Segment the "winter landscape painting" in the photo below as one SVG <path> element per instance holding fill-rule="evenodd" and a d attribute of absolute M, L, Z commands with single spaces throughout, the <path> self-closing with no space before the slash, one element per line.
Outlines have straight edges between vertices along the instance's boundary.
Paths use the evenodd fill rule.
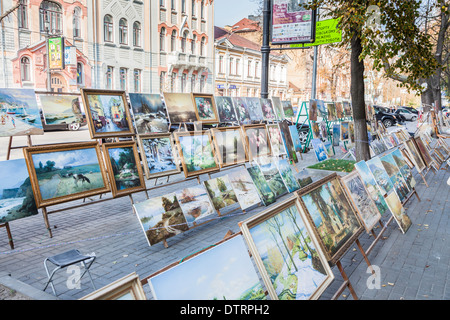
<path fill-rule="evenodd" d="M 134 123 L 138 134 L 160 133 L 169 131 L 166 108 L 164 102 L 159 94 L 151 94 L 129 93 L 129 97 L 133 112 L 134 118 Z"/>

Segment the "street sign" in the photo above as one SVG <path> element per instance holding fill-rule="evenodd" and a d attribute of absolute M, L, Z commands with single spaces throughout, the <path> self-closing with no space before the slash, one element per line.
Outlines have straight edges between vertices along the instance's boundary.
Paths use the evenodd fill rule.
<path fill-rule="evenodd" d="M 65 65 L 76 65 L 77 61 L 76 56 L 76 52 L 77 48 L 74 46 L 66 46 L 64 49 L 64 57 Z"/>
<path fill-rule="evenodd" d="M 47 42 L 49 66 L 50 71 L 51 70 L 61 70 L 65 68 L 64 45 L 64 38 L 62 37 L 51 37 L 53 38 L 48 38 Z"/>
<path fill-rule="evenodd" d="M 324 20 L 316 22 L 316 35 L 314 43 L 296 44 L 291 44 L 290 46 L 291 48 L 306 47 L 315 46 L 334 43 L 341 42 L 342 40 L 342 35 L 341 30 L 337 29 L 337 25 L 340 19 L 327 19 L 329 20 Z"/>

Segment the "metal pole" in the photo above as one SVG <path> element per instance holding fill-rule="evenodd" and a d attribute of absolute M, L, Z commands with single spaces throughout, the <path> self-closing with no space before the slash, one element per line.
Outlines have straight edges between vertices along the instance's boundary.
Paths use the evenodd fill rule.
<path fill-rule="evenodd" d="M 316 99 L 317 97 L 317 70 L 318 50 L 318 45 L 314 46 L 313 70 L 312 79 L 312 84 L 311 99 Z M 317 20 L 319 20 L 319 10 L 317 7 Z"/>
<path fill-rule="evenodd" d="M 271 0 L 264 0 L 263 15 L 263 40 L 261 49 L 262 59 L 262 65 L 261 86 L 261 98 L 268 98 L 269 76 L 270 49 L 270 36 Z"/>

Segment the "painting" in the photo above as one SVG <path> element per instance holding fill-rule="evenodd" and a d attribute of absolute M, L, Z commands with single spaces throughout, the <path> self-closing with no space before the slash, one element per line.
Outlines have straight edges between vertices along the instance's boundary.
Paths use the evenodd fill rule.
<path fill-rule="evenodd" d="M 324 118 L 327 116 L 327 108 L 324 101 L 322 100 L 316 100 L 317 106 L 317 108 L 321 117 Z"/>
<path fill-rule="evenodd" d="M 406 233 L 409 228 L 410 228 L 412 224 L 411 220 L 408 215 L 407 215 L 403 206 L 397 194 L 394 192 L 387 196 L 385 200 L 389 208 L 392 213 L 394 218 L 399 226 L 399 227 L 402 232 L 402 233 Z"/>
<path fill-rule="evenodd" d="M 332 132 L 333 146 L 339 146 L 340 138 L 340 124 L 334 124 L 332 128 Z"/>
<path fill-rule="evenodd" d="M 0 224 L 38 214 L 37 206 L 36 205 L 30 180 L 25 160 L 23 159 L 15 159 L 17 160 L 0 161 Z"/>
<path fill-rule="evenodd" d="M 112 301 L 117 300 L 147 300 L 145 293 L 138 275 L 134 272 L 109 284 L 81 298 L 80 300 L 108 300 Z"/>
<path fill-rule="evenodd" d="M 207 191 L 203 185 L 199 185 L 186 188 L 176 192 L 176 197 L 187 222 L 189 227 L 191 227 L 206 221 L 212 220 L 214 218 L 218 216 L 212 204 L 208 195 Z"/>
<path fill-rule="evenodd" d="M 232 97 L 233 104 L 235 108 L 236 114 L 237 117 L 239 122 L 244 124 L 252 122 L 251 121 L 251 117 L 249 112 L 247 108 L 247 105 L 244 98 L 240 97 Z"/>
<path fill-rule="evenodd" d="M 192 98 L 195 109 L 197 120 L 204 123 L 218 123 L 219 120 L 216 108 L 214 96 L 211 94 L 200 94 L 192 93 Z"/>
<path fill-rule="evenodd" d="M 308 116 L 309 114 L 309 120 L 312 121 L 317 121 L 318 114 L 317 101 L 315 100 L 310 100 L 309 107 L 309 111 Z"/>
<path fill-rule="evenodd" d="M 175 132 L 175 139 L 184 173 L 186 178 L 209 172 L 218 170 L 220 168 L 216 159 L 211 135 L 209 131 L 199 131 L 197 132 Z"/>
<path fill-rule="evenodd" d="M 336 115 L 337 119 L 341 119 L 344 118 L 344 111 L 342 102 L 337 102 L 335 103 Z"/>
<path fill-rule="evenodd" d="M 155 133 L 147 135 L 138 135 L 138 144 L 142 159 L 145 174 L 147 179 L 155 178 L 179 173 L 181 172 L 174 149 L 173 139 L 170 133 Z"/>
<path fill-rule="evenodd" d="M 86 110 L 87 120 L 88 126 L 90 131 L 91 139 L 106 138 L 124 136 L 134 136 L 134 130 L 132 124 L 131 116 L 126 97 L 125 91 L 114 91 L 90 89 L 81 88 L 81 92 L 83 104 Z"/>
<path fill-rule="evenodd" d="M 387 173 L 385 168 L 380 158 L 379 157 L 375 157 L 367 161 L 367 164 L 378 185 L 378 186 L 384 196 L 388 194 L 394 190 L 394 186 L 388 174 Z"/>
<path fill-rule="evenodd" d="M 326 123 L 323 121 L 321 122 L 320 123 L 320 133 L 322 137 L 322 139 L 327 140 L 328 138 L 328 132 Z"/>
<path fill-rule="evenodd" d="M 268 156 L 272 154 L 272 152 L 266 125 L 262 124 L 255 125 L 246 125 L 242 127 L 243 129 L 246 141 L 248 155 L 249 157 L 249 161 L 253 161 L 253 159 L 262 156 Z"/>
<path fill-rule="evenodd" d="M 47 125 L 60 124 L 83 123 L 83 114 L 80 103 L 78 95 L 61 95 L 41 94 L 37 96 L 43 113 L 44 120 Z"/>
<path fill-rule="evenodd" d="M 299 189 L 300 189 L 300 185 L 295 177 L 293 172 L 287 159 L 279 159 L 275 161 L 276 166 L 279 172 L 280 173 L 284 183 L 289 192 L 291 193 Z"/>
<path fill-rule="evenodd" d="M 228 173 L 228 177 L 233 188 L 235 192 L 237 198 L 242 210 L 246 210 L 262 203 L 255 185 L 254 184 L 250 175 L 246 169 L 242 168 L 241 169 L 232 171 Z"/>
<path fill-rule="evenodd" d="M 218 211 L 223 213 L 223 209 L 232 210 L 239 208 L 239 203 L 234 190 L 229 180 L 228 175 L 225 175 L 220 177 L 214 178 L 203 182 L 209 196 L 213 204 L 214 208 Z"/>
<path fill-rule="evenodd" d="M 236 122 L 238 121 L 232 99 L 231 97 L 223 96 L 215 96 L 215 100 L 218 114 L 220 123 L 221 122 Z"/>
<path fill-rule="evenodd" d="M 434 162 L 432 158 L 421 137 L 415 137 L 414 140 L 415 144 L 417 147 L 417 149 L 422 157 L 426 166 L 428 167 Z"/>
<path fill-rule="evenodd" d="M 336 121 L 337 119 L 337 114 L 335 104 L 331 102 L 332 103 L 326 103 L 326 105 L 328 116 L 328 121 Z"/>
<path fill-rule="evenodd" d="M 288 190 L 285 185 L 281 175 L 276 165 L 271 160 L 270 162 L 263 164 L 259 165 L 260 168 L 263 175 L 271 190 L 275 193 L 275 197 L 278 198 L 288 193 Z"/>
<path fill-rule="evenodd" d="M 170 122 L 171 124 L 192 123 L 197 121 L 197 117 L 196 112 L 191 95 L 190 93 L 174 93 L 164 92 L 163 95 Z"/>
<path fill-rule="evenodd" d="M 379 221 L 381 219 L 381 215 L 377 207 L 367 191 L 361 178 L 357 171 L 353 171 L 353 172 L 346 176 L 342 177 L 342 181 L 344 186 L 347 190 L 350 197 L 354 204 L 357 213 L 367 233 L 370 233 L 371 231 Z"/>
<path fill-rule="evenodd" d="M 263 115 L 261 107 L 261 99 L 256 97 L 246 97 L 245 99 L 244 97 L 247 107 L 247 109 L 250 115 L 250 119 L 254 121 L 262 121 L 263 119 Z"/>
<path fill-rule="evenodd" d="M 298 159 L 293 141 L 291 137 L 291 135 L 288 122 L 284 120 L 278 123 L 284 147 L 287 155 L 289 159 L 293 161 L 294 163 L 298 163 Z"/>
<path fill-rule="evenodd" d="M 270 99 L 262 98 L 261 99 L 261 106 L 263 114 L 263 119 L 266 121 L 272 121 L 276 120 L 276 115 L 275 113 L 272 105 L 272 101 Z"/>
<path fill-rule="evenodd" d="M 151 276 L 149 282 L 151 290 L 155 299 L 162 300 L 266 300 L 264 291 L 242 236 L 235 236 L 221 243 L 212 246 L 181 262 L 177 262 Z"/>
<path fill-rule="evenodd" d="M 398 148 L 395 148 L 392 152 L 392 156 L 399 169 L 401 174 L 410 190 L 415 187 L 417 183 L 416 182 L 415 178 L 413 177 L 412 170 L 411 170 L 402 153 Z"/>
<path fill-rule="evenodd" d="M 311 122 L 312 130 L 312 135 L 314 139 L 319 139 L 321 138 L 321 134 L 319 124 L 316 122 Z"/>
<path fill-rule="evenodd" d="M 134 203 L 133 206 L 149 245 L 151 246 L 182 233 L 189 229 L 188 225 L 175 193 L 170 193 L 165 195 L 154 197 L 138 203 Z"/>
<path fill-rule="evenodd" d="M 352 117 L 353 116 L 352 111 L 352 107 L 349 101 L 343 101 L 342 103 L 344 111 L 344 115 L 348 117 Z"/>
<path fill-rule="evenodd" d="M 316 237 L 309 227 L 308 222 L 301 212 L 297 199 L 293 197 L 274 207 L 246 220 L 241 223 L 241 229 L 272 300 L 308 300 L 318 299 L 323 292 L 333 281 L 334 277 Z"/>
<path fill-rule="evenodd" d="M 312 145 L 317 159 L 320 162 L 328 159 L 328 157 L 327 152 L 323 143 L 320 139 L 312 139 L 311 142 Z"/>
<path fill-rule="evenodd" d="M 277 119 L 280 120 L 280 121 L 285 119 L 284 112 L 282 105 L 281 100 L 279 97 L 278 97 L 275 96 L 271 97 L 273 109 L 274 109 Z"/>
<path fill-rule="evenodd" d="M 350 143 L 354 143 L 356 142 L 354 128 L 354 122 L 348 122 L 349 134 L 349 139 Z"/>
<path fill-rule="evenodd" d="M 334 149 L 332 143 L 329 141 L 325 141 L 327 142 L 323 142 L 324 147 L 329 158 L 330 157 L 334 156 Z"/>
<path fill-rule="evenodd" d="M 35 91 L 31 89 L 0 88 L 0 137 L 30 135 L 43 135 L 44 133 L 36 98 Z"/>
<path fill-rule="evenodd" d="M 136 142 L 132 141 L 122 141 L 124 142 L 106 143 L 102 145 L 107 167 L 110 177 L 112 196 L 117 197 L 127 195 L 136 192 L 146 190 L 146 187 L 140 160 L 137 148 Z"/>
<path fill-rule="evenodd" d="M 290 133 L 292 141 L 294 145 L 294 148 L 296 152 L 302 152 L 302 146 L 300 136 L 296 125 L 290 125 L 289 128 Z"/>
<path fill-rule="evenodd" d="M 129 93 L 129 97 L 133 113 L 135 126 L 137 134 L 164 133 L 169 132 L 167 112 L 165 104 L 160 94 L 151 94 Z"/>
<path fill-rule="evenodd" d="M 38 208 L 83 198 L 108 192 L 110 189 L 98 142 L 83 142 L 76 143 L 30 147 L 24 149 L 24 153 L 36 202 Z"/>
<path fill-rule="evenodd" d="M 271 189 L 264 176 L 260 168 L 257 165 L 252 167 L 247 168 L 247 170 L 255 186 L 260 198 L 265 206 L 267 206 L 275 202 L 276 201 L 276 197 L 275 193 Z"/>
<path fill-rule="evenodd" d="M 334 173 L 304 188 L 297 192 L 303 209 L 311 224 L 316 235 L 320 240 L 321 246 L 328 259 L 331 263 L 335 263 L 346 251 L 351 244 L 356 240 L 363 230 L 356 213 L 336 173 Z"/>
<path fill-rule="evenodd" d="M 306 169 L 302 169 L 300 172 L 295 175 L 301 188 L 303 188 L 312 183 L 313 183 L 312 177 Z"/>
<path fill-rule="evenodd" d="M 285 100 L 281 101 L 284 114 L 285 118 L 292 118 L 295 116 L 292 104 L 290 100 Z"/>
<path fill-rule="evenodd" d="M 216 152 L 220 168 L 244 163 L 248 161 L 248 157 L 245 146 L 245 139 L 241 129 L 238 125 L 237 127 L 220 127 L 212 129 L 212 134 Z"/>
<path fill-rule="evenodd" d="M 391 153 L 381 157 L 381 161 L 387 173 L 390 178 L 396 192 L 402 202 L 406 199 L 410 191 L 408 186 L 395 162 L 395 161 Z"/>
<path fill-rule="evenodd" d="M 349 132 L 349 122 L 345 121 L 340 123 L 340 141 L 348 141 L 350 137 Z"/>
<path fill-rule="evenodd" d="M 272 154 L 276 156 L 285 155 L 286 155 L 286 151 L 283 140 L 282 139 L 281 132 L 278 124 L 270 124 L 266 126 L 268 132 L 271 145 Z"/>

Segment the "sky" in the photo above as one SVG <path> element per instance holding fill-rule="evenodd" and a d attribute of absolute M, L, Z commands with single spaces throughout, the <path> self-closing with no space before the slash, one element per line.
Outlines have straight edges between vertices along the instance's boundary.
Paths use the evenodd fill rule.
<path fill-rule="evenodd" d="M 226 25 L 232 25 L 244 18 L 256 13 L 258 8 L 257 0 L 216 0 L 214 3 L 215 20 L 214 22 L 215 26 L 222 27 Z"/>

